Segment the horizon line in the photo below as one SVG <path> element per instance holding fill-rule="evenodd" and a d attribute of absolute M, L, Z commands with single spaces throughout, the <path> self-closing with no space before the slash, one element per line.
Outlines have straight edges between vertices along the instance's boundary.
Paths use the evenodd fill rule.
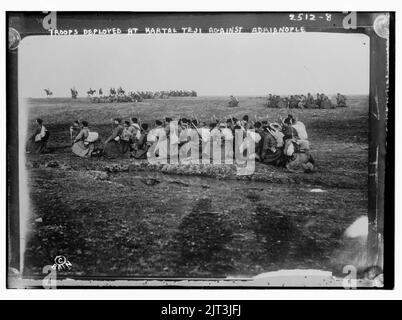
<path fill-rule="evenodd" d="M 269 94 L 282 96 L 299 95 L 306 95 L 308 92 L 304 93 L 285 93 L 251 94 L 201 94 L 203 95 L 197 94 L 197 97 L 189 96 L 173 96 L 164 99 L 160 98 L 156 98 L 162 100 L 167 100 L 173 98 L 187 98 L 210 97 L 225 97 L 229 98 L 232 95 L 236 97 L 262 97 L 267 98 Z M 26 97 L 26 99 L 43 99 L 66 98 L 72 99 L 72 96 L 48 96 L 50 97 L 43 96 L 31 97 Z M 315 92 L 310 92 L 313 96 L 317 94 L 333 95 L 337 95 L 337 93 Z M 345 95 L 369 95 L 369 93 L 345 93 L 339 92 L 340 94 Z M 92 98 L 87 96 L 80 96 L 73 100 L 79 99 Z M 143 99 L 146 100 L 155 100 L 155 98 L 149 99 Z M 99 95 L 95 95 L 94 97 L 99 97 Z M 105 95 L 103 96 L 107 97 L 110 95 Z"/>

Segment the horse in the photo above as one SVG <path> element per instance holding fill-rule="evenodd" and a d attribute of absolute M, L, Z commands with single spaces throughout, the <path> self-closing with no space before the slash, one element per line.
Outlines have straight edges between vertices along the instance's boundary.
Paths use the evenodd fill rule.
<path fill-rule="evenodd" d="M 95 92 L 96 94 L 96 90 L 94 90 L 90 88 L 88 92 L 87 90 L 87 95 L 90 96 L 92 96 Z"/>

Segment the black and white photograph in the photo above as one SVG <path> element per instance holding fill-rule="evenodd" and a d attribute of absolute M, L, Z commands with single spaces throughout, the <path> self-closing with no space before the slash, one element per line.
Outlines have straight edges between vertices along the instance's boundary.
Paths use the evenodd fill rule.
<path fill-rule="evenodd" d="M 393 198 L 385 189 L 388 179 L 386 166 L 391 130 L 387 113 L 393 113 L 393 71 L 390 65 L 394 50 L 392 42 L 394 13 L 390 12 L 122 12 L 31 12 L 7 12 L 7 227 L 7 287 L 16 289 L 111 288 L 301 288 L 382 289 L 392 286 Z"/>

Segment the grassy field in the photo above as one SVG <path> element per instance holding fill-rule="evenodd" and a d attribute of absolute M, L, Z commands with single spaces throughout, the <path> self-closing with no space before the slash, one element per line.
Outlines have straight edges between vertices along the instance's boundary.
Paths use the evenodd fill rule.
<path fill-rule="evenodd" d="M 202 120 L 210 122 L 212 115 L 224 120 L 230 114 L 238 118 L 247 113 L 252 120 L 256 116 L 274 120 L 287 115 L 288 110 L 266 109 L 263 97 L 240 97 L 240 108 L 226 108 L 227 98 L 219 97 L 176 98 L 121 104 L 92 104 L 84 98 L 76 100 L 57 98 L 28 100 L 30 107 L 29 119 L 42 118 L 51 135 L 49 145 L 53 150 L 52 154 L 27 156 L 27 163 L 32 213 L 28 220 L 29 234 L 25 255 L 25 273 L 40 275 L 44 265 L 52 264 L 55 256 L 64 254 L 74 267 L 66 275 L 93 276 L 110 275 L 123 276 L 170 277 L 253 276 L 264 272 L 281 269 L 310 268 L 329 270 L 341 275 L 343 266 L 357 263 L 361 243 L 343 237 L 344 230 L 361 215 L 367 215 L 368 100 L 365 96 L 348 97 L 349 108 L 325 110 L 291 110 L 305 124 L 317 166 L 316 172 L 310 174 L 290 173 L 281 168 L 258 164 L 254 176 L 248 179 L 236 177 L 230 169 L 222 168 L 218 172 L 188 167 L 171 170 L 140 164 L 133 160 L 109 161 L 101 158 L 81 159 L 70 154 L 69 127 L 74 120 L 88 120 L 92 129 L 100 133 L 101 139 L 105 139 L 111 131 L 110 118 L 136 116 L 149 123 L 167 116 L 190 116 L 193 111 Z M 322 189 L 320 193 L 311 192 L 312 189 Z"/>

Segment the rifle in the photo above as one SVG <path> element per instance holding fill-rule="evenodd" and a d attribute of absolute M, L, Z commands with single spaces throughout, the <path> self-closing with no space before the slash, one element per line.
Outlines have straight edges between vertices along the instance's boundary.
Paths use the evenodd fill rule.
<path fill-rule="evenodd" d="M 202 140 L 202 137 L 197 127 L 191 122 L 191 125 L 196 129 L 197 133 Z"/>
<path fill-rule="evenodd" d="M 198 124 L 199 124 L 199 119 L 193 111 L 193 115 Z"/>

